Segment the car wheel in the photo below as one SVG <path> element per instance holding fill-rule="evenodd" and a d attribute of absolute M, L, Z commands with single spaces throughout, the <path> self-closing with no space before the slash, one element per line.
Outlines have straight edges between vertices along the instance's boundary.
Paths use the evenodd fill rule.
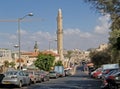
<path fill-rule="evenodd" d="M 115 84 L 114 89 L 119 89 L 118 85 L 116 85 Z"/>
<path fill-rule="evenodd" d="M 31 83 L 31 79 L 28 84 L 30 87 Z"/>
<path fill-rule="evenodd" d="M 36 80 L 34 80 L 33 82 L 35 85 L 36 81 Z"/>
<path fill-rule="evenodd" d="M 18 87 L 21 88 L 22 86 L 22 81 L 20 81 Z"/>
<path fill-rule="evenodd" d="M 49 77 L 48 80 L 49 82 Z"/>
<path fill-rule="evenodd" d="M 44 82 L 47 80 L 44 78 L 43 81 Z"/>

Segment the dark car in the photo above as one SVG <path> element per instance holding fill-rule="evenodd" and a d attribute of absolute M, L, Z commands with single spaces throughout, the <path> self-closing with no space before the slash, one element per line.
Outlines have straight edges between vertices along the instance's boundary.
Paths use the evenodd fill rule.
<path fill-rule="evenodd" d="M 118 73 L 112 74 L 106 78 L 106 82 L 108 87 L 112 87 L 113 89 L 115 89 L 113 88 L 118 89 L 118 87 L 120 84 L 120 72 L 116 72 Z"/>
<path fill-rule="evenodd" d="M 0 85 L 2 81 L 5 76 L 4 74 L 0 74 Z"/>
<path fill-rule="evenodd" d="M 65 76 L 70 76 L 71 74 L 70 70 L 68 69 L 63 71 L 65 72 Z"/>

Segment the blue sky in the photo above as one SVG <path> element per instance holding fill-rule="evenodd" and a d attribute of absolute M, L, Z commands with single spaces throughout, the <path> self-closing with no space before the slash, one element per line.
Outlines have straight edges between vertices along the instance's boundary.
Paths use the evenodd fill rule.
<path fill-rule="evenodd" d="M 18 18 L 22 18 L 24 16 L 29 13 L 33 13 L 35 15 L 33 16 L 24 18 L 24 21 L 21 21 L 20 28 L 21 26 L 21 45 L 22 50 L 29 50 L 27 51 L 33 50 L 33 48 L 35 41 L 38 41 L 38 43 L 40 50 L 44 50 L 49 48 L 49 40 L 51 44 L 51 48 L 55 49 L 56 47 L 56 42 L 54 42 L 54 39 L 56 39 L 57 22 L 56 21 L 58 10 L 60 7 L 62 10 L 63 20 L 64 40 L 64 49 L 74 49 L 79 48 L 77 49 L 85 50 L 89 48 L 95 48 L 99 46 L 100 44 L 107 43 L 108 41 L 108 31 L 109 25 L 108 21 L 109 19 L 109 15 L 103 16 L 100 15 L 93 10 L 91 10 L 89 5 L 83 2 L 83 0 L 68 0 L 70 1 L 64 0 L 13 0 L 10 2 L 7 0 L 1 0 L 0 7 L 0 13 L 1 11 L 0 18 L 0 47 L 3 48 L 7 48 L 14 49 L 13 45 L 17 44 L 18 39 L 17 37 L 17 33 L 18 25 L 16 21 Z M 12 19 L 15 22 L 11 22 Z"/>

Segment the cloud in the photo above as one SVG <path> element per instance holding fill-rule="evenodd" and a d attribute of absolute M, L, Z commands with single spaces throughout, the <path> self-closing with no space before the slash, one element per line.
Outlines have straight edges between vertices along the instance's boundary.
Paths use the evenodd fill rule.
<path fill-rule="evenodd" d="M 10 39 L 14 39 L 12 40 L 17 39 L 17 36 L 13 34 L 13 35 L 10 36 Z"/>
<path fill-rule="evenodd" d="M 96 26 L 94 28 L 93 26 L 93 31 L 85 32 L 84 29 L 76 28 L 70 28 L 64 29 L 63 34 L 64 32 L 63 37 L 63 43 L 64 47 L 62 48 L 67 49 L 74 49 L 79 48 L 77 49 L 85 50 L 89 48 L 95 48 L 99 46 L 101 44 L 106 43 L 108 42 L 108 38 L 109 34 L 108 35 L 110 25 L 109 20 L 109 15 L 104 15 L 106 16 L 102 16 L 98 18 L 98 22 Z M 51 40 L 55 40 L 57 37 L 56 33 L 53 33 L 41 31 L 40 30 L 38 31 L 29 32 L 26 30 L 21 30 L 21 50 L 29 50 L 27 51 L 32 50 L 33 52 L 34 45 L 36 40 L 38 43 L 38 47 L 39 45 L 40 50 L 44 50 L 49 49 L 49 41 Z M 1 41 L 0 39 L 1 43 L 1 47 L 8 48 L 9 43 L 13 43 L 12 44 L 11 48 L 13 49 L 13 45 L 15 45 L 18 41 L 17 42 L 18 38 L 17 34 L 18 35 L 19 34 L 2 33 L 1 35 L 0 33 L 0 37 L 4 39 L 4 42 L 3 40 Z M 54 42 L 51 43 L 51 48 L 56 49 L 57 44 Z"/>
<path fill-rule="evenodd" d="M 100 34 L 107 34 L 105 33 L 109 31 L 110 23 L 109 24 L 110 20 L 110 15 L 108 14 L 105 15 L 98 18 L 98 25 L 95 27 L 94 32 Z"/>
<path fill-rule="evenodd" d="M 64 30 L 64 35 L 69 36 L 73 36 L 71 37 L 76 36 L 83 38 L 88 38 L 92 36 L 91 33 L 87 32 L 83 32 L 79 29 L 78 28 L 74 29 L 68 29 Z"/>

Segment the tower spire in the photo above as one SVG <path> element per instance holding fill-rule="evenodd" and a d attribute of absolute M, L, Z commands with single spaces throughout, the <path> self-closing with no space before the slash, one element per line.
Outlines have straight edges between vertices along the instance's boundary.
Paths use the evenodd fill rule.
<path fill-rule="evenodd" d="M 37 41 L 35 41 L 34 50 L 34 52 L 38 52 L 39 50 L 38 46 Z"/>
<path fill-rule="evenodd" d="M 62 10 L 60 9 L 58 10 L 57 23 L 57 49 L 58 53 L 60 56 L 60 60 L 64 59 L 63 58 L 63 32 L 62 19 Z"/>

